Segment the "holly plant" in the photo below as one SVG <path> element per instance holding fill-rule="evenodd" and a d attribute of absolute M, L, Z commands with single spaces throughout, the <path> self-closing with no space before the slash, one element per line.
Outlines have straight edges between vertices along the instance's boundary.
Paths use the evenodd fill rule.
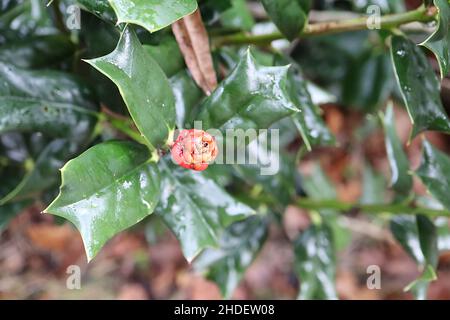
<path fill-rule="evenodd" d="M 184 257 L 196 270 L 218 284 L 225 299 L 230 296 L 266 241 L 270 225 L 280 225 L 287 205 L 307 210 L 311 223 L 291 240 L 295 260 L 292 264 L 300 284 L 299 299 L 336 299 L 336 252 L 348 244 L 349 229 L 341 220 L 349 215 L 366 214 L 371 224 L 388 224 L 396 240 L 416 262 L 421 276 L 405 289 L 424 299 L 429 282 L 436 279 L 439 252 L 448 249 L 448 218 L 450 214 L 450 157 L 426 139 L 425 131 L 450 132 L 450 122 L 440 97 L 441 81 L 449 74 L 450 5 L 448 0 L 429 0 L 415 7 L 402 1 L 224 0 L 56 0 L 45 3 L 41 0 L 0 0 L 0 233 L 16 215 L 31 205 L 41 206 L 43 214 L 68 219 L 80 232 L 88 261 L 92 260 L 112 237 L 144 220 L 147 225 L 162 220 L 179 241 Z M 381 127 L 389 168 L 386 178 L 365 161 L 361 199 L 356 202 L 344 202 L 315 155 L 319 152 L 333 152 L 342 141 L 327 125 L 320 105 L 332 103 L 366 116 L 368 121 L 358 132 L 359 145 L 364 145 L 367 132 Z M 396 126 L 395 108 L 406 108 L 411 124 L 408 142 L 419 139 L 424 153 L 417 169 L 412 166 Z M 419 179 L 427 189 L 428 195 L 417 194 L 412 182 Z M 237 161 L 230 153 L 250 158 L 257 156 L 259 162 Z M 313 163 L 308 173 L 297 170 L 306 160 Z M 276 161 L 275 171 L 263 173 L 271 160 Z M 239 132 L 245 138 L 233 143 Z"/>

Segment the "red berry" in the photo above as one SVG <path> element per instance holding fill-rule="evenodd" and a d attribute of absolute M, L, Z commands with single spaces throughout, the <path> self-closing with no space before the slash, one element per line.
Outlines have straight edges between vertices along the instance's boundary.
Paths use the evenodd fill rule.
<path fill-rule="evenodd" d="M 204 171 L 212 161 L 216 158 L 218 151 L 214 137 L 202 130 L 192 129 L 188 130 L 182 130 L 176 140 L 171 150 L 172 159 L 181 166 L 185 168 L 197 171 Z"/>

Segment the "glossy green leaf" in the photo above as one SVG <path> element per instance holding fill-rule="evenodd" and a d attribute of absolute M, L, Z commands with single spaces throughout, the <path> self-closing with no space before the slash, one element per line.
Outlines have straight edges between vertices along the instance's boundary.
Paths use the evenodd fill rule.
<path fill-rule="evenodd" d="M 0 47 L 0 61 L 24 68 L 37 68 L 52 65 L 72 55 L 75 49 L 75 47 L 68 37 L 60 35 L 46 35 L 42 36 L 36 36 L 13 42 L 8 43 Z"/>
<path fill-rule="evenodd" d="M 423 154 L 421 164 L 415 173 L 422 181 L 432 195 L 448 209 L 450 210 L 450 199 L 449 195 L 450 185 L 450 158 L 444 153 L 432 146 L 428 141 L 424 140 L 423 145 Z"/>
<path fill-rule="evenodd" d="M 300 280 L 300 290 L 298 298 L 303 300 L 310 299 L 337 299 L 337 295 L 335 285 L 335 270 L 336 266 L 333 239 L 332 230 L 325 224 L 320 225 L 311 225 L 308 229 L 301 233 L 294 243 L 295 263 L 295 271 Z"/>
<path fill-rule="evenodd" d="M 79 81 L 79 79 L 65 73 L 54 71 L 31 71 L 14 67 L 0 62 L 0 133 L 12 131 L 39 131 L 57 137 L 70 137 L 81 142 L 89 136 L 96 121 L 95 113 L 97 105 L 90 89 Z"/>
<path fill-rule="evenodd" d="M 170 132 L 174 129 L 175 123 L 175 103 L 173 93 L 167 78 L 159 66 L 144 49 L 134 32 L 130 28 L 126 28 L 122 35 L 116 48 L 113 52 L 106 56 L 86 61 L 113 81 L 117 86 L 139 131 L 143 134 L 149 146 L 154 148 L 166 144 L 168 140 Z"/>
<path fill-rule="evenodd" d="M 40 0 L 26 0 L 13 4 L 6 10 L 0 14 L 0 43 L 12 41 L 28 37 L 34 34 L 46 35 L 47 34 L 53 34 L 58 31 L 53 25 L 49 12 L 44 1 Z"/>
<path fill-rule="evenodd" d="M 390 103 L 386 110 L 386 112 L 382 119 L 385 133 L 385 142 L 386 150 L 391 172 L 390 184 L 396 192 L 402 195 L 408 195 L 411 191 L 413 182 L 412 177 L 409 173 L 409 161 L 404 151 L 400 140 L 397 134 L 397 130 L 395 124 L 395 119 L 393 105 Z"/>
<path fill-rule="evenodd" d="M 173 76 L 178 72 L 182 70 L 185 66 L 183 57 L 180 51 L 177 43 L 174 37 L 166 37 L 157 45 L 144 45 L 144 48 L 159 65 L 166 75 L 169 78 Z"/>
<path fill-rule="evenodd" d="M 312 4 L 310 0 L 262 0 L 262 3 L 269 16 L 278 28 L 288 39 L 292 40 L 299 36 L 300 33 L 306 25 L 308 20 L 308 14 Z"/>
<path fill-rule="evenodd" d="M 435 270 L 437 266 L 438 258 L 437 231 L 435 226 L 431 220 L 425 216 L 421 215 L 414 216 L 404 215 L 399 215 L 391 218 L 390 227 L 394 236 L 404 249 L 417 263 L 419 267 L 423 272 L 420 277 L 405 288 L 405 290 L 412 290 L 418 299 L 425 299 L 429 282 L 436 279 Z"/>
<path fill-rule="evenodd" d="M 75 0 L 80 6 L 83 9 L 110 23 L 116 24 L 117 20 L 115 13 L 108 0 Z"/>
<path fill-rule="evenodd" d="M 246 0 L 231 0 L 231 8 L 228 9 L 221 13 L 220 18 L 221 23 L 224 27 L 240 29 L 246 31 L 250 31 L 254 25 L 255 21 L 248 7 Z"/>
<path fill-rule="evenodd" d="M 103 21 L 91 14 L 81 14 L 81 22 L 82 28 L 80 32 L 80 36 L 86 48 L 82 58 L 87 59 L 91 59 L 97 57 L 106 55 L 113 51 L 120 37 L 120 31 L 113 25 Z M 112 111 L 122 114 L 127 114 L 127 108 L 116 85 L 107 77 L 93 68 L 90 68 L 87 76 L 90 83 L 97 95 L 100 101 Z"/>
<path fill-rule="evenodd" d="M 176 123 L 177 127 L 181 129 L 186 127 L 187 122 L 193 122 L 189 120 L 191 120 L 193 112 L 203 96 L 203 92 L 202 92 L 188 73 L 187 70 L 182 70 L 173 76 L 169 79 L 174 95 L 175 99 L 176 115 Z"/>
<path fill-rule="evenodd" d="M 206 247 L 218 247 L 219 239 L 224 229 L 232 223 L 253 215 L 254 211 L 246 205 L 235 200 L 213 180 L 209 179 L 201 173 L 188 170 L 176 166 L 167 159 L 159 162 L 162 175 L 161 188 L 161 200 L 157 212 L 179 240 L 186 260 L 191 261 Z"/>
<path fill-rule="evenodd" d="M 394 88 L 395 83 L 389 54 L 383 52 L 371 51 L 366 51 L 354 60 L 354 67 L 349 69 L 344 79 L 342 95 L 342 99 L 345 104 L 368 111 L 376 110 L 385 104 L 392 92 Z"/>
<path fill-rule="evenodd" d="M 446 0 L 434 0 L 434 4 L 438 10 L 438 22 L 437 29 L 421 44 L 433 52 L 439 64 L 440 70 L 441 78 L 443 78 L 449 73 L 450 67 L 449 51 L 450 35 L 449 31 L 450 17 L 450 3 Z"/>
<path fill-rule="evenodd" d="M 194 268 L 198 271 L 205 273 L 207 278 L 218 284 L 222 294 L 226 299 L 230 298 L 243 276 L 245 272 L 257 255 L 265 241 L 268 230 L 268 224 L 266 220 L 257 216 L 255 216 L 233 224 L 225 230 L 219 241 L 219 249 L 207 249 L 194 261 Z"/>
<path fill-rule="evenodd" d="M 427 130 L 450 132 L 450 123 L 442 105 L 440 94 L 440 85 L 437 77 L 421 48 L 416 46 L 413 42 L 402 36 L 392 36 L 391 54 L 397 81 L 413 125 L 413 129 L 411 135 L 411 139 L 421 132 Z"/>
<path fill-rule="evenodd" d="M 313 37 L 302 40 L 295 48 L 292 53 L 292 57 L 301 67 L 306 78 L 311 79 L 336 96 L 337 102 L 346 106 L 366 112 L 372 112 L 385 104 L 387 99 L 395 87 L 395 83 L 389 56 L 380 48 L 384 47 L 384 41 L 378 33 L 366 31 L 356 31 L 337 34 Z"/>
<path fill-rule="evenodd" d="M 313 146 L 320 146 L 332 145 L 336 142 L 334 137 L 325 124 L 320 114 L 320 110 L 312 101 L 311 95 L 308 91 L 306 82 L 297 74 L 290 74 L 289 77 L 288 87 L 291 92 L 292 101 L 296 104 L 300 111 L 292 115 L 292 120 L 299 131 L 305 144 L 310 151 Z"/>
<path fill-rule="evenodd" d="M 288 67 L 267 67 L 258 65 L 252 56 L 248 50 L 246 54 L 233 71 L 203 103 L 201 107 L 201 111 L 196 119 L 202 122 L 202 126 L 204 130 L 211 128 L 219 129 L 224 132 L 228 129 L 265 129 L 269 128 L 271 124 L 298 111 L 298 109 L 292 102 L 286 86 Z"/>
<path fill-rule="evenodd" d="M 45 210 L 45 212 L 66 218 L 74 224 L 80 232 L 83 240 L 88 260 L 92 259 L 107 241 L 119 232 L 137 223 L 153 212 L 160 196 L 160 178 L 158 169 L 154 163 L 149 162 L 150 154 L 146 147 L 132 142 L 125 142 L 109 141 L 95 146 L 85 152 L 78 157 L 68 162 L 61 170 L 62 182 L 59 195 Z"/>
<path fill-rule="evenodd" d="M 151 32 L 159 30 L 171 24 L 182 17 L 192 13 L 197 9 L 197 2 L 193 0 L 114 0 L 108 0 L 116 13 L 118 19 L 118 23 L 131 23 L 139 25 Z"/>
<path fill-rule="evenodd" d="M 27 167 L 28 172 L 18 185 L 6 195 L 0 199 L 0 207 L 13 199 L 27 197 L 42 191 L 58 182 L 58 178 L 57 174 L 59 169 L 63 166 L 65 161 L 68 157 L 68 155 L 73 154 L 76 149 L 75 145 L 64 139 L 57 139 L 48 144 L 33 164 Z"/>

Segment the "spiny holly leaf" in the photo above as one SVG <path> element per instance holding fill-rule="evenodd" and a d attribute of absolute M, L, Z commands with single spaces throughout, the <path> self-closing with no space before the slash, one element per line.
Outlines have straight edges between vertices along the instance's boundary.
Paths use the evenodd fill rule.
<path fill-rule="evenodd" d="M 393 105 L 389 104 L 385 114 L 382 119 L 385 133 L 385 142 L 388 160 L 390 165 L 391 173 L 391 185 L 396 192 L 404 196 L 408 195 L 412 188 L 412 177 L 409 173 L 409 162 L 403 149 L 401 142 L 398 137 L 395 125 L 395 121 Z"/>
<path fill-rule="evenodd" d="M 449 39 L 450 35 L 449 31 L 450 17 L 450 5 L 448 0 L 434 0 L 434 4 L 438 10 L 438 22 L 437 29 L 421 44 L 433 52 L 436 57 L 439 64 L 440 70 L 441 78 L 443 78 L 448 74 L 450 69 L 449 50 Z"/>
<path fill-rule="evenodd" d="M 335 287 L 335 260 L 333 238 L 332 232 L 326 224 L 320 225 L 312 225 L 306 230 L 300 234 L 294 244 L 295 260 L 295 270 L 300 279 L 300 291 L 297 299 L 337 299 L 337 295 Z"/>
<path fill-rule="evenodd" d="M 433 147 L 428 141 L 424 140 L 423 143 L 423 155 L 420 167 L 415 172 L 425 185 L 431 194 L 448 209 L 450 210 L 450 199 L 449 195 L 450 185 L 450 158 L 444 153 Z"/>
<path fill-rule="evenodd" d="M 14 199 L 26 197 L 33 195 L 53 185 L 58 182 L 57 172 L 63 165 L 69 154 L 73 154 L 77 148 L 74 144 L 64 139 L 56 139 L 47 145 L 30 168 L 27 168 L 28 172 L 18 185 L 6 195 L 0 199 L 0 206 Z"/>
<path fill-rule="evenodd" d="M 191 261 L 206 247 L 218 247 L 219 239 L 224 228 L 236 221 L 242 220 L 254 214 L 253 210 L 244 204 L 235 200 L 213 180 L 207 178 L 204 174 L 177 167 L 169 160 L 160 161 L 160 167 L 162 175 L 161 188 L 161 200 L 157 212 L 179 240 L 186 260 Z"/>
<path fill-rule="evenodd" d="M 225 299 L 230 298 L 247 269 L 253 261 L 260 250 L 267 236 L 268 226 L 266 219 L 255 216 L 242 221 L 234 223 L 226 229 L 220 240 L 220 244 L 219 249 L 207 249 L 195 260 L 194 265 L 196 270 L 206 273 L 207 278 L 217 283 Z"/>
<path fill-rule="evenodd" d="M 414 216 L 404 215 L 399 215 L 391 218 L 390 227 L 394 236 L 404 249 L 417 263 L 422 272 L 421 276 L 406 287 L 404 291 L 412 290 L 418 299 L 425 299 L 429 282 L 436 279 L 436 270 L 438 259 L 437 232 L 435 226 L 431 220 L 425 216 L 421 215 Z"/>
<path fill-rule="evenodd" d="M 55 137 L 69 137 L 81 142 L 89 136 L 96 121 L 96 116 L 94 112 L 97 108 L 92 91 L 77 78 L 63 72 L 51 71 L 33 71 L 22 69 L 0 62 L 0 133 L 12 131 L 39 131 Z"/>
<path fill-rule="evenodd" d="M 151 32 L 154 32 L 167 26 L 179 19 L 193 12 L 197 9 L 197 2 L 194 0 L 132 0 L 108 0 L 116 13 L 118 19 L 118 23 L 131 23 L 139 25 Z"/>
<path fill-rule="evenodd" d="M 86 61 L 113 81 L 117 86 L 139 131 L 143 134 L 150 148 L 154 148 L 166 144 L 170 133 L 174 129 L 175 123 L 175 104 L 173 94 L 168 80 L 164 73 L 159 66 L 151 57 L 142 46 L 134 32 L 128 27 L 123 32 L 116 48 L 113 52 L 106 56 Z"/>
<path fill-rule="evenodd" d="M 450 132 L 450 123 L 442 105 L 440 97 L 440 85 L 437 77 L 421 48 L 416 46 L 413 42 L 402 36 L 392 36 L 391 55 L 395 71 L 397 81 L 413 125 L 413 129 L 411 135 L 411 139 L 419 133 L 426 130 L 433 130 L 446 132 Z"/>
<path fill-rule="evenodd" d="M 59 195 L 48 207 L 45 212 L 66 218 L 74 224 L 80 232 L 83 239 L 88 261 L 94 257 L 108 240 L 119 232 L 137 223 L 153 212 L 160 196 L 160 180 L 158 168 L 148 160 L 150 156 L 148 149 L 144 146 L 129 142 L 109 141 L 95 146 L 69 162 L 61 169 L 62 181 Z"/>
<path fill-rule="evenodd" d="M 249 50 L 231 73 L 204 102 L 201 107 L 201 112 L 195 119 L 202 121 L 203 129 L 215 128 L 224 132 L 228 129 L 265 129 L 269 128 L 271 124 L 300 110 L 292 103 L 286 87 L 288 66 L 280 67 L 268 67 L 257 65 Z"/>
<path fill-rule="evenodd" d="M 282 33 L 289 39 L 292 40 L 297 37 L 306 25 L 308 18 L 308 14 L 311 7 L 311 0 L 262 0 L 263 5 L 271 19 Z"/>

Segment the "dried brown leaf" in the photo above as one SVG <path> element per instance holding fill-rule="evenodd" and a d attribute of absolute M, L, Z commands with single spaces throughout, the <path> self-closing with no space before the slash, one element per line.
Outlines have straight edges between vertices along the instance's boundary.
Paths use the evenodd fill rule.
<path fill-rule="evenodd" d="M 199 10 L 196 10 L 194 13 L 172 24 L 172 29 L 186 63 L 195 81 L 202 90 L 208 95 L 217 87 L 217 79 L 213 64 L 207 31 L 204 26 Z"/>

